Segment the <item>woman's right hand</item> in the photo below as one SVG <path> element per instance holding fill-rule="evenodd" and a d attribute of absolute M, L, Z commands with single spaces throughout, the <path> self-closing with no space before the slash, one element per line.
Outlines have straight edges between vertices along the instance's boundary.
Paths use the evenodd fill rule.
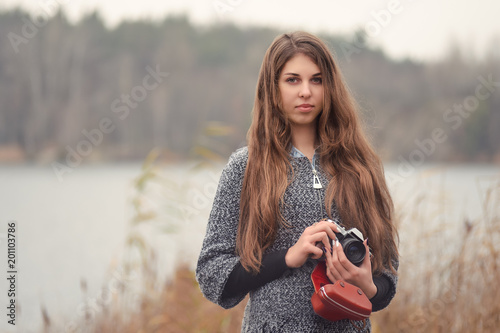
<path fill-rule="evenodd" d="M 287 252 L 285 256 L 286 265 L 290 268 L 297 268 L 302 266 L 306 262 L 308 258 L 318 259 L 321 258 L 324 253 L 322 248 L 315 245 L 318 243 L 323 243 L 323 245 L 326 250 L 331 252 L 331 245 L 330 240 L 336 240 L 335 232 L 338 232 L 336 225 L 334 223 L 326 221 L 320 221 L 306 228 L 298 240 Z"/>

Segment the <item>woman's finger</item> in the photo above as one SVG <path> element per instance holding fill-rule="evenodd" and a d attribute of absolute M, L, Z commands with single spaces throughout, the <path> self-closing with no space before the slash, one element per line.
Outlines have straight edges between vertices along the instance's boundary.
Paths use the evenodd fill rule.
<path fill-rule="evenodd" d="M 314 259 L 318 259 L 322 257 L 324 253 L 324 251 L 316 246 L 313 245 L 309 247 L 308 246 L 307 250 L 309 254 L 310 257 Z"/>
<path fill-rule="evenodd" d="M 363 261 L 360 267 L 367 268 L 370 272 L 371 270 L 371 263 L 370 252 L 369 248 L 367 244 L 367 238 L 363 243 L 365 246 L 366 251 L 364 260 Z"/>
<path fill-rule="evenodd" d="M 338 232 L 336 225 L 334 223 L 325 221 L 324 220 L 322 221 L 313 223 L 310 228 L 316 232 L 323 231 L 327 233 L 331 240 L 332 239 L 336 239 L 335 231 L 336 232 Z"/>
<path fill-rule="evenodd" d="M 332 277 L 329 276 L 330 279 L 333 283 L 334 281 L 342 279 L 342 276 L 335 266 L 334 263 L 333 253 L 327 252 L 326 255 L 326 260 L 327 272 L 330 272 L 331 276 Z"/>
<path fill-rule="evenodd" d="M 356 266 L 353 265 L 345 255 L 342 245 L 338 241 L 336 242 L 337 246 L 335 246 L 339 263 L 341 264 L 343 268 L 346 272 L 350 272 L 352 269 L 356 267 Z"/>
<path fill-rule="evenodd" d="M 327 232 L 319 232 L 312 235 L 307 239 L 309 240 L 308 242 L 314 245 L 319 242 L 323 243 L 324 247 L 329 251 L 331 251 L 330 239 L 326 233 Z"/>
<path fill-rule="evenodd" d="M 330 239 L 335 240 L 336 238 L 336 237 L 335 233 L 338 232 L 337 228 L 334 223 L 329 222 L 325 221 L 323 221 L 319 223 L 318 226 L 319 227 L 327 233 L 330 238 Z"/>
<path fill-rule="evenodd" d="M 326 233 L 323 233 L 323 238 L 322 236 L 321 240 L 324 246 L 327 251 L 331 251 L 332 250 L 330 238 Z"/>

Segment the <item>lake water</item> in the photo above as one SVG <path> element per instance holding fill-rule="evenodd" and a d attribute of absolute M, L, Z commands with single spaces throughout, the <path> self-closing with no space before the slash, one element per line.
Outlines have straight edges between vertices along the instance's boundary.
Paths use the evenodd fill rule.
<path fill-rule="evenodd" d="M 139 164 L 81 166 L 65 176 L 61 183 L 50 167 L 30 166 L 0 166 L 0 237 L 6 233 L 7 223 L 13 220 L 17 222 L 17 315 L 15 328 L 7 324 L 6 315 L 2 313 L 0 331 L 15 332 L 38 332 L 42 322 L 41 307 L 45 308 L 53 325 L 63 327 L 80 316 L 82 305 L 99 296 L 104 285 L 116 275 L 124 252 L 126 237 L 131 229 L 130 221 L 133 216 L 130 201 L 134 194 L 133 179 L 141 173 Z M 426 195 L 432 200 L 441 202 L 450 219 L 460 222 L 465 218 L 472 219 L 482 215 L 481 201 L 485 194 L 485 189 L 500 176 L 500 167 L 489 165 L 462 165 L 454 166 L 428 165 L 391 184 L 395 202 L 402 207 L 410 205 L 417 196 Z M 179 199 L 188 202 L 187 211 L 189 219 L 181 219 L 174 234 L 166 234 L 153 237 L 150 244 L 159 249 L 162 276 L 169 276 L 180 256 L 193 267 L 202 242 L 206 220 L 217 181 L 221 168 L 192 173 L 187 166 L 168 167 L 166 174 L 180 187 Z M 1 267 L 5 275 L 7 255 L 4 237 L 0 239 L 0 251 L 4 251 Z M 2 305 L 8 303 L 6 279 L 1 278 Z M 153 205 L 172 195 L 160 193 L 150 201 Z M 385 171 L 397 173 L 397 165 L 387 165 Z M 168 218 L 168 212 L 162 212 L 158 219 Z M 80 288 L 83 280 L 87 286 L 85 294 Z"/>

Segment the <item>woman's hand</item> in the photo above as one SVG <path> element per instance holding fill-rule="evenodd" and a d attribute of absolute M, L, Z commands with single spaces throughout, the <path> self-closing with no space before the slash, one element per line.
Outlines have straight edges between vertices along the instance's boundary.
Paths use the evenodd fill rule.
<path fill-rule="evenodd" d="M 350 262 L 345 255 L 342 247 L 339 242 L 334 243 L 333 249 L 332 253 L 328 252 L 326 254 L 327 277 L 334 283 L 338 280 L 343 280 L 356 286 L 363 290 L 363 291 L 369 299 L 376 295 L 377 288 L 373 282 L 371 269 L 371 265 L 369 249 L 367 245 L 367 239 L 364 243 L 366 250 L 366 254 L 362 264 L 358 267 Z"/>
<path fill-rule="evenodd" d="M 322 243 L 327 253 L 331 252 L 331 248 L 330 239 L 334 240 L 336 239 L 335 232 L 338 232 L 337 228 L 334 223 L 324 221 L 314 223 L 312 226 L 305 229 L 299 239 L 287 252 L 285 259 L 287 266 L 291 268 L 297 268 L 302 266 L 307 260 L 310 257 L 318 260 L 324 253 L 323 248 L 316 245 L 318 243 Z"/>

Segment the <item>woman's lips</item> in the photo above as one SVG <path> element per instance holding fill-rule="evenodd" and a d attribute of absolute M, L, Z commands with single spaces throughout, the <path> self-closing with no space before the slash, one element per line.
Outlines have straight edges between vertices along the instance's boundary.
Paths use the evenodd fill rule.
<path fill-rule="evenodd" d="M 298 105 L 296 108 L 300 111 L 304 112 L 308 112 L 312 110 L 313 109 L 313 105 L 307 104 L 300 104 L 302 105 Z"/>

